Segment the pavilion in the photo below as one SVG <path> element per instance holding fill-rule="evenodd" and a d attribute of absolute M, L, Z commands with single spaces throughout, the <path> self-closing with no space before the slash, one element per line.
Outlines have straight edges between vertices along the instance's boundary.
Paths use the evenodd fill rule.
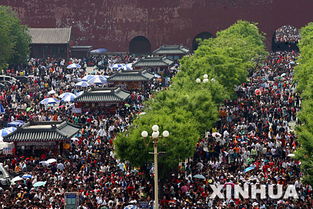
<path fill-rule="evenodd" d="M 47 153 L 51 151 L 57 154 L 58 153 L 62 154 L 63 148 L 64 145 L 70 142 L 70 140 L 74 135 L 78 133 L 80 129 L 77 125 L 65 121 L 63 122 L 31 122 L 27 123 L 21 127 L 18 127 L 17 130 L 8 135 L 3 137 L 3 142 L 13 142 L 17 153 L 27 155 L 36 155 L 42 153 Z"/>
<path fill-rule="evenodd" d="M 150 73 L 145 70 L 136 70 L 128 71 L 124 70 L 122 71 L 116 72 L 116 73 L 108 78 L 108 82 L 116 86 L 122 87 L 130 91 L 133 90 L 142 90 L 146 88 L 148 82 L 152 80 L 154 76 L 154 75 Z"/>
<path fill-rule="evenodd" d="M 181 45 L 163 45 L 154 51 L 153 52 L 154 55 L 162 56 L 166 56 L 168 58 L 173 60 L 177 60 L 181 58 L 183 56 L 188 54 L 190 50 Z"/>
<path fill-rule="evenodd" d="M 106 88 L 92 89 L 83 93 L 83 94 L 77 97 L 74 101 L 77 108 L 81 108 L 82 112 L 97 110 L 103 110 L 109 113 L 114 113 L 117 108 L 118 107 L 126 102 L 126 101 L 130 95 L 127 91 L 123 90 L 119 87 L 108 87 Z"/>
<path fill-rule="evenodd" d="M 139 60 L 135 62 L 132 66 L 135 69 L 146 69 L 150 71 L 150 72 L 154 72 L 159 74 L 163 74 L 165 71 L 170 69 L 170 67 L 174 65 L 174 61 L 171 60 L 164 56 L 156 56 L 154 57 L 146 57 Z"/>

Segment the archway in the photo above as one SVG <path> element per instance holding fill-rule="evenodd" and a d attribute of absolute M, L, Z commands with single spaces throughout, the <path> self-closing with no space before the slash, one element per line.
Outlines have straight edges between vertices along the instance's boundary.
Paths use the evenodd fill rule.
<path fill-rule="evenodd" d="M 297 45 L 299 40 L 300 40 L 300 35 L 299 31 L 296 27 L 289 25 L 284 25 L 275 30 L 275 31 L 272 38 L 272 51 L 299 51 L 299 49 Z"/>
<path fill-rule="evenodd" d="M 142 36 L 136 36 L 130 41 L 129 46 L 129 53 L 132 54 L 140 54 L 138 55 L 146 54 L 150 54 L 151 52 L 151 46 L 150 42 L 146 37 Z"/>
<path fill-rule="evenodd" d="M 210 38 L 213 38 L 213 35 L 211 33 L 207 32 L 203 32 L 198 34 L 194 37 L 192 44 L 192 50 L 196 50 L 198 48 L 199 44 L 199 39 L 202 40 Z"/>

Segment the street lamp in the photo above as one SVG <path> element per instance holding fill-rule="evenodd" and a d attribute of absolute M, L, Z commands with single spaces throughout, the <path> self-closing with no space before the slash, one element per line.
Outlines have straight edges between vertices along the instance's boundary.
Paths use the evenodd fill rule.
<path fill-rule="evenodd" d="M 208 80 L 208 75 L 206 74 L 203 75 L 203 79 L 202 82 L 200 78 L 197 78 L 196 81 L 198 83 L 204 82 L 202 83 L 206 83 L 210 80 Z"/>
<path fill-rule="evenodd" d="M 203 80 L 202 80 L 199 78 L 196 79 L 196 83 L 208 83 L 209 82 L 208 75 L 206 74 L 203 75 Z M 213 78 L 210 80 L 213 82 L 216 80 Z"/>
<path fill-rule="evenodd" d="M 154 152 L 152 153 L 154 156 L 154 192 L 155 204 L 154 208 L 157 209 L 159 208 L 158 193 L 158 153 L 159 155 L 157 148 L 158 140 L 160 137 L 159 126 L 157 125 L 153 125 L 152 127 L 152 131 L 153 131 L 150 138 L 152 139 L 153 143 Z M 142 131 L 141 135 L 143 138 L 147 138 L 149 134 L 148 133 L 147 131 Z M 163 137 L 165 138 L 169 136 L 169 131 L 165 130 L 164 130 L 162 134 Z"/>

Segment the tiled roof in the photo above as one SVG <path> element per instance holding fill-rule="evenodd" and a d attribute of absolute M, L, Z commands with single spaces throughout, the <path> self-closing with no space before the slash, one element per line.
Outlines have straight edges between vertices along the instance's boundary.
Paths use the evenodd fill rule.
<path fill-rule="evenodd" d="M 32 44 L 65 44 L 69 43 L 71 35 L 71 28 L 29 28 L 29 33 L 31 37 L 31 40 Z"/>
<path fill-rule="evenodd" d="M 118 72 L 111 76 L 107 79 L 109 82 L 112 81 L 146 81 L 151 80 L 154 76 L 153 74 L 149 73 L 145 70 L 141 71 L 134 70 L 130 71 L 122 71 Z"/>
<path fill-rule="evenodd" d="M 27 141 L 31 142 L 54 141 L 63 141 L 68 140 L 79 131 L 79 127 L 65 121 L 66 122 L 59 123 L 61 122 L 32 122 L 25 125 L 19 128 L 14 132 L 4 137 L 3 136 L 3 141 L 8 142 L 27 142 Z"/>
<path fill-rule="evenodd" d="M 142 59 L 139 60 L 133 64 L 133 67 L 163 67 L 172 65 L 174 62 L 171 60 L 165 57 L 161 57 L 157 56 L 158 57 L 146 57 Z"/>
<path fill-rule="evenodd" d="M 189 50 L 183 46 L 181 45 L 164 45 L 154 51 L 153 54 L 164 55 L 184 55 L 189 53 Z"/>
<path fill-rule="evenodd" d="M 97 89 L 91 90 L 87 92 L 85 92 L 81 95 L 77 97 L 74 101 L 75 102 L 121 102 L 126 100 L 130 95 L 129 93 L 117 87 L 113 88 L 111 88 Z"/>

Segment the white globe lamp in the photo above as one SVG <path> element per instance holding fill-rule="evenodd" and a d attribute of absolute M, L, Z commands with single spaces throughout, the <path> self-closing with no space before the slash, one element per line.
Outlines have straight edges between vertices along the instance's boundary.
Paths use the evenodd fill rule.
<path fill-rule="evenodd" d="M 165 130 L 165 132 L 164 130 L 162 134 L 163 136 L 164 137 L 168 137 L 169 135 L 169 131 Z"/>
<path fill-rule="evenodd" d="M 153 131 L 156 132 L 159 130 L 159 126 L 157 125 L 153 125 L 152 128 Z"/>
<path fill-rule="evenodd" d="M 148 136 L 148 132 L 146 131 L 142 131 L 141 134 L 142 137 L 146 138 Z"/>
<path fill-rule="evenodd" d="M 154 138 L 154 139 L 159 137 L 159 131 L 154 131 L 152 134 L 152 138 Z"/>

